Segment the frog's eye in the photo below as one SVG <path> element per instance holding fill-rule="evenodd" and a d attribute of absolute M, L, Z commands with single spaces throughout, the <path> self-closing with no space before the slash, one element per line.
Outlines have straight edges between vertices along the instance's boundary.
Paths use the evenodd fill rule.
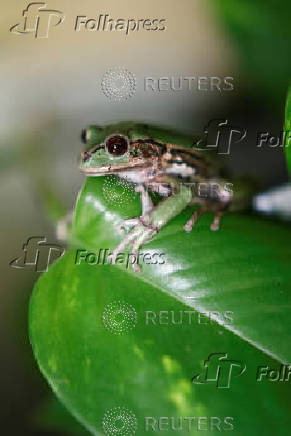
<path fill-rule="evenodd" d="M 113 156 L 121 156 L 128 152 L 129 144 L 128 138 L 121 135 L 115 135 L 106 139 L 105 146 L 109 154 Z"/>

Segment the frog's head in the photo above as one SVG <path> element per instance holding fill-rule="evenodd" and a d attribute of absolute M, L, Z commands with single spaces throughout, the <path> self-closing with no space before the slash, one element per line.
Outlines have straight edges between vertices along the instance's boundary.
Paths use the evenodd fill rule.
<path fill-rule="evenodd" d="M 135 129 L 128 123 L 118 123 L 120 124 L 105 126 L 107 127 L 89 126 L 83 130 L 81 136 L 82 141 L 86 146 L 81 155 L 80 170 L 89 176 L 99 176 L 116 173 L 129 170 L 133 170 L 138 167 L 143 167 L 148 164 L 149 166 L 153 154 L 149 152 L 149 145 L 146 139 L 144 139 L 147 135 Z"/>

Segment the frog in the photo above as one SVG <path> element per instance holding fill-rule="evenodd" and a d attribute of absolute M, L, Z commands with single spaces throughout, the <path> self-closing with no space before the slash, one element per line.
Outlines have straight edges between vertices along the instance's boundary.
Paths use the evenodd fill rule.
<path fill-rule="evenodd" d="M 140 193 L 142 211 L 141 215 L 124 220 L 118 224 L 118 232 L 127 234 L 110 255 L 110 261 L 114 264 L 119 253 L 131 247 L 131 253 L 138 258 L 140 247 L 151 241 L 160 230 L 172 219 L 179 214 L 188 206 L 198 206 L 184 226 L 184 230 L 188 233 L 192 230 L 200 216 L 204 213 L 209 211 L 214 213 L 214 217 L 209 229 L 213 231 L 218 231 L 220 227 L 220 221 L 223 214 L 230 206 L 232 199 L 231 183 L 227 183 L 219 176 L 219 167 L 206 150 L 195 148 L 196 144 L 200 143 L 199 138 L 191 135 L 181 134 L 173 130 L 154 125 L 134 122 L 120 122 L 103 126 L 91 125 L 82 130 L 81 139 L 85 146 L 81 153 L 80 164 L 80 170 L 85 176 L 90 177 L 110 176 L 115 175 L 134 184 L 136 192 Z M 154 205 L 150 193 L 158 193 L 161 201 Z M 141 272 L 140 264 L 133 264 L 134 272 Z"/>

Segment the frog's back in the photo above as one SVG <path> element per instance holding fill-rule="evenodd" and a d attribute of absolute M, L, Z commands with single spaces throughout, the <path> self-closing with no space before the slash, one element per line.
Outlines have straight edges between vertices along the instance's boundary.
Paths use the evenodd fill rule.
<path fill-rule="evenodd" d="M 102 128 L 102 135 L 104 139 L 108 136 L 114 134 L 120 134 L 128 136 L 130 139 L 147 138 L 151 138 L 164 143 L 168 143 L 178 145 L 184 147 L 190 148 L 195 144 L 198 139 L 198 136 L 184 134 L 173 129 L 157 125 L 144 123 L 141 123 L 130 121 L 129 121 L 105 125 Z"/>

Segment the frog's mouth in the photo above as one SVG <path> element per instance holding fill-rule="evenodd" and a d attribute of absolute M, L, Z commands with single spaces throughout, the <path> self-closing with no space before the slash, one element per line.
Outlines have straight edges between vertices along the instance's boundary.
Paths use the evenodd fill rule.
<path fill-rule="evenodd" d="M 80 170 L 85 174 L 88 176 L 97 176 L 95 177 L 118 173 L 124 170 L 129 171 L 133 171 L 137 169 L 138 168 L 145 168 L 145 166 L 149 166 L 150 166 L 150 163 L 147 165 L 146 164 L 144 159 L 137 158 L 139 159 L 134 159 L 130 162 L 126 162 L 117 164 L 118 163 L 111 164 L 107 164 L 99 167 L 91 166 L 80 166 Z"/>

